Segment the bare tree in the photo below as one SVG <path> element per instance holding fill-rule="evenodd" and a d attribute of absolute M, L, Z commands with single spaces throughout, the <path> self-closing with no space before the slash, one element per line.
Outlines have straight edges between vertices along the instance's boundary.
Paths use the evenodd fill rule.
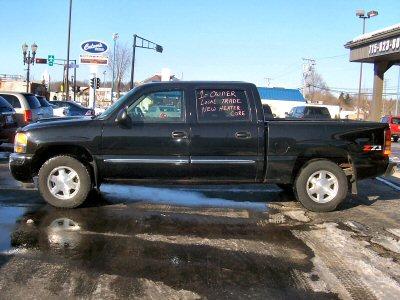
<path fill-rule="evenodd" d="M 119 98 L 122 86 L 123 86 L 123 80 L 125 79 L 128 70 L 131 64 L 132 55 L 131 52 L 131 48 L 125 44 L 126 45 L 122 45 L 118 44 L 117 43 L 115 51 L 115 62 L 114 59 L 114 54 L 112 51 L 110 54 L 111 60 L 110 58 L 108 67 L 111 74 L 115 64 L 114 74 L 115 82 L 115 87 L 117 94 L 117 98 Z"/>
<path fill-rule="evenodd" d="M 306 79 L 306 86 L 305 97 L 312 102 L 319 101 L 325 104 L 336 105 L 338 104 L 338 100 L 330 91 L 328 86 L 320 74 L 313 70 Z"/>

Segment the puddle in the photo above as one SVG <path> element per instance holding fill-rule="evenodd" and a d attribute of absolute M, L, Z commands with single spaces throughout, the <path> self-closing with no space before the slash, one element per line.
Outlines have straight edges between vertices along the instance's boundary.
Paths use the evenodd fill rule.
<path fill-rule="evenodd" d="M 68 210 L 58 210 L 47 207 L 32 213 L 27 213 L 13 234 L 15 246 L 25 245 L 37 250 L 39 257 L 26 263 L 45 265 L 61 268 L 63 273 L 78 267 L 81 272 L 85 272 L 85 281 L 90 289 L 92 279 L 93 285 L 97 285 L 98 274 L 107 274 L 113 276 L 113 280 L 123 280 L 135 285 L 139 279 L 170 287 L 172 293 L 166 298 L 173 298 L 175 291 L 189 291 L 207 298 L 245 297 L 258 298 L 310 298 L 321 297 L 336 298 L 327 291 L 313 291 L 308 283 L 313 267 L 311 261 L 313 254 L 303 242 L 293 236 L 289 229 L 284 229 L 275 224 L 258 225 L 255 219 L 239 218 L 218 218 L 214 216 L 186 214 L 173 212 L 173 206 L 169 206 L 170 212 L 159 212 L 151 209 L 151 203 L 146 210 L 142 204 L 116 205 Z M 69 281 L 56 283 L 59 286 L 67 286 Z M 206 213 L 209 208 L 196 208 Z M 63 263 L 52 266 L 57 260 Z M 184 198 L 187 194 L 177 196 Z M 101 282 L 106 285 L 113 283 Z"/>
<path fill-rule="evenodd" d="M 16 226 L 16 220 L 22 216 L 25 212 L 27 208 L 21 207 L 10 207 L 0 206 L 0 252 L 6 251 L 6 250 L 10 249 L 11 245 L 10 241 L 12 241 L 10 237 L 12 233 Z"/>

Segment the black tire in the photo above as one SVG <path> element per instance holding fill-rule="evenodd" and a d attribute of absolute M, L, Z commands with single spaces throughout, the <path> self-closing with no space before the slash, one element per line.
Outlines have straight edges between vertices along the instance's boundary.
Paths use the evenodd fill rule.
<path fill-rule="evenodd" d="M 301 204 L 310 211 L 319 212 L 326 212 L 335 210 L 339 204 L 341 204 L 346 198 L 348 191 L 348 181 L 346 176 L 342 169 L 336 164 L 327 160 L 319 160 L 311 162 L 301 169 L 295 181 L 295 193 L 296 197 Z M 312 175 L 319 171 L 328 171 L 336 177 L 338 187 L 336 195 L 332 192 L 332 199 L 324 203 L 318 202 L 314 200 L 309 195 L 307 191 L 307 184 Z M 326 200 L 330 199 L 328 195 L 324 195 L 323 197 L 327 196 Z M 312 194 L 316 199 L 316 194 Z M 335 185 L 331 184 L 330 188 Z M 312 183 L 309 183 L 312 188 Z"/>
<path fill-rule="evenodd" d="M 78 206 L 82 204 L 86 199 L 91 189 L 92 184 L 90 175 L 88 170 L 81 162 L 74 158 L 69 156 L 56 156 L 46 161 L 42 166 L 39 171 L 38 178 L 38 184 L 39 190 L 42 196 L 46 202 L 53 206 L 60 208 L 73 208 Z M 68 199 L 60 199 L 53 195 L 49 189 L 47 181 L 49 176 L 54 169 L 61 166 L 69 168 L 76 172 L 79 180 L 80 185 L 78 189 L 74 190 L 75 195 Z"/>
<path fill-rule="evenodd" d="M 397 143 L 399 139 L 399 137 L 393 137 L 393 142 L 396 142 Z"/>

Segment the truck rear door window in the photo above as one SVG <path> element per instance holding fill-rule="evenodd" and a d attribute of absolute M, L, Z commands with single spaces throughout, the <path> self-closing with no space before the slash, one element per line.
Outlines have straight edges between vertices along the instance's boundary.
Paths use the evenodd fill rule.
<path fill-rule="evenodd" d="M 248 100 L 245 90 L 231 89 L 198 89 L 196 93 L 197 117 L 199 122 L 212 122 L 235 121 L 246 121 L 250 120 L 250 114 Z"/>

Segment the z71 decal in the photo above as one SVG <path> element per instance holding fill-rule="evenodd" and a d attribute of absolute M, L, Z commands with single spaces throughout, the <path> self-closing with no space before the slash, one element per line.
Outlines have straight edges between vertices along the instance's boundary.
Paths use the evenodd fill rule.
<path fill-rule="evenodd" d="M 376 151 L 382 151 L 382 146 L 380 145 L 364 145 L 363 151 L 365 152 Z"/>

